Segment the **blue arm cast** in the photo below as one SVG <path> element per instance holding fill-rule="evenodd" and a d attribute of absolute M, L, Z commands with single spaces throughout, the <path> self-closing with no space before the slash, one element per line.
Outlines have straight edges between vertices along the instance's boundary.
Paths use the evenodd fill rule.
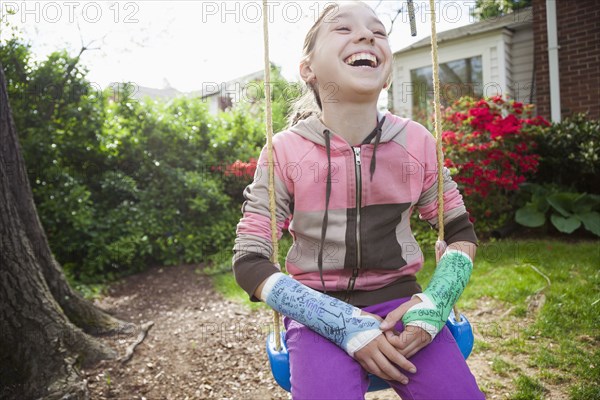
<path fill-rule="evenodd" d="M 360 309 L 342 301 L 312 289 L 302 284 L 290 277 L 282 273 L 276 273 L 268 278 L 263 288 L 261 297 L 270 306 L 282 314 L 303 324 L 344 349 L 351 356 L 383 332 L 379 329 L 380 322 L 371 316 L 361 314 Z"/>

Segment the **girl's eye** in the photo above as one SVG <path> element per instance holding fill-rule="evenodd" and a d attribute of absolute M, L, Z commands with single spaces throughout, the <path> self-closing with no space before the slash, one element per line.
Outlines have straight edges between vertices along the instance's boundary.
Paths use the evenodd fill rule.
<path fill-rule="evenodd" d="M 335 29 L 339 31 L 340 30 L 349 31 L 351 30 L 347 27 L 339 27 Z"/>
<path fill-rule="evenodd" d="M 385 32 L 381 31 L 375 31 L 374 34 L 379 35 L 386 37 L 387 37 L 387 34 Z"/>

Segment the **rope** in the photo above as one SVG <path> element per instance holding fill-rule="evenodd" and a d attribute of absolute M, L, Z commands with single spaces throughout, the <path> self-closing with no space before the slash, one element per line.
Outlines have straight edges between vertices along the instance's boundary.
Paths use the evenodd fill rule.
<path fill-rule="evenodd" d="M 444 242 L 444 209 L 443 186 L 444 181 L 443 174 L 443 154 L 442 145 L 441 122 L 439 68 L 438 51 L 436 25 L 435 0 L 430 0 L 431 18 L 431 47 L 433 78 L 434 100 L 434 125 L 436 141 L 436 149 L 438 169 L 437 189 L 438 205 L 438 241 Z M 457 322 L 460 322 L 460 314 L 456 306 L 454 306 L 454 311 Z"/>
<path fill-rule="evenodd" d="M 438 169 L 438 177 L 437 181 L 438 187 L 438 240 L 443 241 L 444 237 L 443 212 L 443 172 L 442 167 L 443 159 L 441 135 L 441 121 L 440 98 L 439 67 L 437 45 L 436 18 L 434 0 L 430 0 L 431 14 L 431 36 L 433 81 L 434 97 L 434 121 L 436 142 L 436 146 Z"/>
<path fill-rule="evenodd" d="M 276 204 L 274 184 L 274 169 L 273 134 L 271 94 L 270 62 L 269 49 L 268 18 L 268 13 L 267 0 L 263 0 L 263 28 L 264 50 L 264 80 L 266 105 L 265 109 L 266 127 L 267 146 L 268 172 L 269 181 L 268 185 L 271 228 L 271 238 L 273 250 L 271 257 L 271 263 L 278 264 L 278 244 L 276 218 Z M 281 351 L 280 324 L 280 317 L 278 312 L 274 310 L 273 316 L 275 347 L 277 351 Z"/>

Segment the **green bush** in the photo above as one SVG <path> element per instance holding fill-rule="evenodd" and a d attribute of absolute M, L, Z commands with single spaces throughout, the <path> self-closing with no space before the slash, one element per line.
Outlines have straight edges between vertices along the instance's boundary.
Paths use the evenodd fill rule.
<path fill-rule="evenodd" d="M 517 210 L 515 217 L 516 222 L 524 226 L 535 228 L 544 226 L 547 222 L 547 218 L 558 231 L 568 234 L 572 233 L 583 226 L 587 230 L 600 237 L 600 196 L 583 193 L 576 193 L 565 191 L 554 185 L 547 185 L 527 184 L 522 186 L 523 191 L 529 195 L 529 199 L 525 205 Z"/>
<path fill-rule="evenodd" d="M 29 47 L 13 36 L 0 44 L 0 60 L 5 68 L 11 105 L 38 212 L 53 251 L 70 279 L 79 282 L 98 282 L 143 269 L 152 264 L 166 265 L 199 262 L 223 248 L 230 248 L 235 234 L 235 226 L 240 217 L 241 193 L 247 182 L 227 177 L 215 167 L 232 164 L 235 160 L 257 157 L 264 142 L 263 106 L 259 98 L 253 104 L 241 105 L 217 116 L 209 115 L 206 104 L 200 99 L 179 98 L 168 102 L 140 101 L 133 98 L 125 83 L 118 90 L 99 91 L 85 79 L 87 71 L 65 52 L 55 52 L 42 61 L 32 61 Z M 274 113 L 285 115 L 287 103 L 280 103 Z M 284 120 L 280 115 L 275 121 L 280 126 Z"/>
<path fill-rule="evenodd" d="M 539 168 L 535 181 L 539 183 L 553 183 L 572 188 L 574 192 L 600 193 L 600 121 L 587 118 L 585 114 L 577 114 L 559 123 L 554 124 L 547 130 L 539 133 L 535 138 L 538 145 L 538 152 L 540 156 Z"/>

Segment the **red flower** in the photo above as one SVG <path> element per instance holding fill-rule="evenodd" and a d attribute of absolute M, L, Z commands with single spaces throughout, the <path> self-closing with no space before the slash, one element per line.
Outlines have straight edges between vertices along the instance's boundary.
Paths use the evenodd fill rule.
<path fill-rule="evenodd" d="M 537 146 L 529 134 L 535 129 L 549 125 L 547 121 L 541 117 L 532 117 L 533 106 L 512 100 L 507 100 L 498 95 L 491 98 L 474 101 L 460 99 L 445 111 L 444 128 L 447 130 L 443 134 L 446 158 L 444 162 L 445 167 L 451 166 L 457 171 L 453 178 L 460 188 L 467 204 L 471 207 L 472 214 L 479 217 L 505 214 L 511 206 L 509 202 L 509 192 L 518 190 L 520 185 L 537 170 L 539 156 L 534 152 Z"/>
<path fill-rule="evenodd" d="M 500 95 L 493 96 L 491 100 L 496 104 L 503 104 L 504 102 L 504 101 Z"/>

